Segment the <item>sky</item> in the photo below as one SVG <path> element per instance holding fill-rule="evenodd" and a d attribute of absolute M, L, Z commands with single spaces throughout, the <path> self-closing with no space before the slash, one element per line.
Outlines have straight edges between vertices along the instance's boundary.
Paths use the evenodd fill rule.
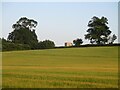
<path fill-rule="evenodd" d="M 22 17 L 27 17 L 27 18 L 36 20 L 38 23 L 37 27 L 36 28 L 36 33 L 38 37 L 38 40 L 41 41 L 48 39 L 54 41 L 57 47 L 58 46 L 63 46 L 65 42 L 72 42 L 74 39 L 81 38 L 83 39 L 84 43 L 85 44 L 89 43 L 89 41 L 84 39 L 84 35 L 88 32 L 85 31 L 88 29 L 88 23 L 94 15 L 100 18 L 103 16 L 107 17 L 108 19 L 108 25 L 113 34 L 117 35 L 118 37 L 118 2 L 10 2 L 4 1 L 6 2 L 2 2 L 2 22 L 1 21 L 2 25 L 2 37 L 7 38 L 8 34 L 13 31 L 12 26 L 14 24 Z M 117 40 L 114 42 L 118 42 L 118 38 Z M 1 4 L 0 6 L 1 8 Z M 0 27 L 1 29 L 1 25 Z"/>

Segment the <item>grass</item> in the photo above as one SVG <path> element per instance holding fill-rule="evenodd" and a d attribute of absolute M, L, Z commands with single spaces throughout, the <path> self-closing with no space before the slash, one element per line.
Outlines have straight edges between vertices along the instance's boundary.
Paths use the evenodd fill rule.
<path fill-rule="evenodd" d="M 3 57 L 3 77 L 2 75 L 3 83 L 2 81 L 3 88 L 118 88 L 118 48 L 117 46 L 115 47 L 98 47 L 80 48 L 76 48 L 56 49 L 41 50 L 37 50 L 31 51 L 33 50 L 25 51 L 18 51 L 4 52 L 2 53 Z"/>

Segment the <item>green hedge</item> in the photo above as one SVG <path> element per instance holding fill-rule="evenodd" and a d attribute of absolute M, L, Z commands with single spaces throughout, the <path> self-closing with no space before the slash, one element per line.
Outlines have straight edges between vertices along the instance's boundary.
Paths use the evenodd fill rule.
<path fill-rule="evenodd" d="M 2 51 L 7 51 L 20 50 L 29 50 L 30 48 L 30 46 L 29 45 L 21 44 L 8 43 L 3 43 L 2 46 Z"/>

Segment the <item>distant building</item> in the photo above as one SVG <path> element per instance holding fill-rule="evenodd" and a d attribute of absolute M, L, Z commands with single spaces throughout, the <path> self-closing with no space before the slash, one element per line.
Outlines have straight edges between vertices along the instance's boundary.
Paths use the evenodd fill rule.
<path fill-rule="evenodd" d="M 70 42 L 65 42 L 65 46 L 72 46 L 74 45 Z"/>

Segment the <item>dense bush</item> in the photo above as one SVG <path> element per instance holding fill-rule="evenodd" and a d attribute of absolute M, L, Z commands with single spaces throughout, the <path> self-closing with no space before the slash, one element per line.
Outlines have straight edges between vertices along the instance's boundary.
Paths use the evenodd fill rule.
<path fill-rule="evenodd" d="M 16 44 L 11 42 L 4 39 L 2 39 L 2 51 L 6 51 L 19 50 L 27 50 L 31 49 L 29 45 L 25 44 Z"/>
<path fill-rule="evenodd" d="M 83 43 L 82 39 L 77 38 L 76 40 L 73 40 L 74 46 L 78 47 L 79 46 Z"/>
<path fill-rule="evenodd" d="M 37 48 L 40 49 L 48 49 L 56 47 L 55 46 L 54 42 L 49 40 L 44 40 L 46 41 L 40 41 L 38 44 Z"/>
<path fill-rule="evenodd" d="M 2 45 L 2 51 L 6 51 L 19 50 L 29 50 L 30 48 L 30 46 L 29 45 L 21 44 L 8 43 L 6 43 Z"/>

